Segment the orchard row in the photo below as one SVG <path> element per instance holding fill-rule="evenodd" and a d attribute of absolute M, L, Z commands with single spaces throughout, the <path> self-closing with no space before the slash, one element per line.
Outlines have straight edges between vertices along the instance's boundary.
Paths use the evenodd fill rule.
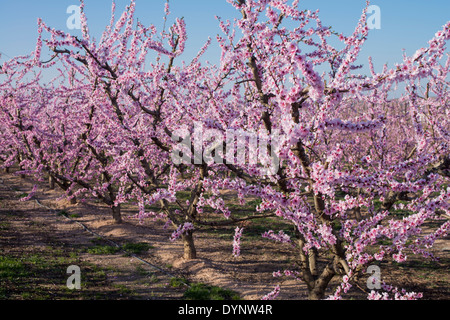
<path fill-rule="evenodd" d="M 357 58 L 368 36 L 366 9 L 352 34 L 345 36 L 322 24 L 317 12 L 299 9 L 298 1 L 240 0 L 230 2 L 243 16 L 235 22 L 218 19 L 223 34 L 207 41 L 192 61 L 181 61 L 188 40 L 184 19 L 174 19 L 171 27 L 160 31 L 153 26 L 145 26 L 135 18 L 135 0 L 116 18 L 116 9 L 113 3 L 111 21 L 99 39 L 92 38 L 81 2 L 81 38 L 53 29 L 39 19 L 36 49 L 30 56 L 17 57 L 3 64 L 0 70 L 0 158 L 3 168 L 19 165 L 21 173 L 40 180 L 49 178 L 64 190 L 69 199 L 98 199 L 110 207 L 113 219 L 121 223 L 121 206 L 127 203 L 138 204 L 138 219 L 161 219 L 175 228 L 171 240 L 183 239 L 186 260 L 197 257 L 193 235 L 198 225 L 236 225 L 233 253 L 238 256 L 242 228 L 236 227 L 243 220 L 277 218 L 292 225 L 292 230 L 267 230 L 263 236 L 291 249 L 295 267 L 275 274 L 298 278 L 307 284 L 310 299 L 323 299 L 332 278 L 341 277 L 342 283 L 330 298 L 339 299 L 352 285 L 353 280 L 373 262 L 391 259 L 401 263 L 412 253 L 434 259 L 431 249 L 436 239 L 446 235 L 449 229 L 450 125 L 448 82 L 450 62 L 446 45 L 450 37 L 450 23 L 446 24 L 426 46 L 391 69 L 386 66 L 377 73 L 369 58 L 370 74 L 358 74 Z M 249 216 L 235 215 L 223 193 L 230 190 L 234 192 L 236 201 L 243 204 L 249 199 L 258 198 L 260 203 Z M 385 293 L 371 292 L 369 298 L 418 298 L 420 294 L 403 292 L 385 285 Z M 220 65 L 212 65 L 202 61 L 203 53 L 216 43 L 222 50 Z M 437 222 L 435 230 L 425 235 L 420 227 L 431 220 Z M 409 213 L 400 219 L 395 213 L 400 207 Z M 205 211 L 216 213 L 215 219 L 205 218 Z M 275 298 L 281 288 L 276 288 L 267 298 Z M 172 19 L 166 5 L 165 20 Z M 178 195 L 189 193 L 188 200 Z"/>

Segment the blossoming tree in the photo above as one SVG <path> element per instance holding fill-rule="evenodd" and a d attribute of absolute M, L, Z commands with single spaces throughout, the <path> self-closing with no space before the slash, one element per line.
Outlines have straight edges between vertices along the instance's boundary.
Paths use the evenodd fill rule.
<path fill-rule="evenodd" d="M 31 56 L 15 58 L 2 66 L 1 72 L 6 80 L 0 85 L 0 116 L 4 125 L 0 128 L 0 158 L 6 168 L 19 158 L 23 171 L 39 178 L 49 175 L 73 197 L 95 196 L 111 207 L 115 221 L 121 222 L 120 205 L 131 202 L 139 205 L 139 218 L 154 217 L 163 219 L 176 228 L 171 240 L 183 237 L 186 258 L 197 257 L 192 234 L 197 225 L 227 225 L 250 219 L 276 218 L 291 224 L 291 230 L 268 230 L 262 236 L 291 248 L 296 265 L 290 270 L 276 271 L 273 276 L 292 276 L 306 283 L 310 299 L 324 299 L 332 279 L 338 277 L 343 281 L 329 298 L 340 298 L 371 263 L 388 259 L 403 263 L 411 253 L 435 258 L 429 250 L 437 238 L 448 234 L 449 194 L 449 111 L 448 76 L 450 57 L 445 57 L 447 41 L 450 37 L 450 22 L 424 47 L 393 68 L 386 66 L 377 73 L 369 59 L 370 74 L 358 74 L 357 57 L 369 33 L 364 12 L 352 35 L 344 36 L 323 25 L 317 12 L 299 10 L 299 1 L 275 0 L 229 0 L 242 16 L 233 23 L 219 19 L 223 34 L 216 39 L 222 50 L 220 65 L 210 66 L 201 62 L 202 55 L 213 42 L 208 41 L 191 62 L 177 64 L 185 49 L 187 36 L 184 19 L 176 19 L 172 27 L 159 33 L 154 26 L 146 27 L 136 21 L 134 0 L 116 22 L 114 2 L 111 21 L 98 41 L 91 37 L 81 1 L 82 39 L 51 28 L 39 19 L 37 48 Z M 235 217 L 222 193 L 231 189 L 242 205 L 250 196 L 262 201 L 251 216 Z M 368 298 L 417 298 L 420 294 L 403 292 L 386 284 L 384 293 L 371 292 Z M 41 70 L 58 69 L 59 75 L 43 86 Z M 240 240 L 246 231 L 237 227 L 234 239 L 234 255 L 240 255 Z M 207 209 L 221 214 L 223 218 L 216 221 L 206 220 L 202 214 Z M 432 233 L 424 234 L 421 226 L 435 220 L 439 225 Z M 43 62 L 41 50 L 45 47 L 51 51 L 51 59 Z M 394 100 L 393 95 L 401 84 L 407 89 Z M 275 298 L 282 288 L 278 287 L 264 299 Z M 160 212 L 149 212 L 147 208 L 159 205 Z M 188 200 L 180 198 L 180 191 L 189 192 Z M 170 10 L 166 5 L 166 20 Z"/>
<path fill-rule="evenodd" d="M 237 189 L 243 194 L 256 194 L 263 200 L 258 210 L 262 212 L 271 211 L 294 226 L 294 236 L 289 236 L 282 230 L 265 232 L 264 237 L 292 246 L 298 261 L 297 270 L 286 270 L 285 274 L 300 279 L 307 284 L 310 299 L 323 299 L 331 278 L 341 275 L 343 282 L 332 297 L 337 298 L 351 287 L 350 283 L 370 264 L 391 257 L 398 262 L 406 261 L 408 253 L 431 257 L 429 249 L 437 237 L 447 234 L 450 224 L 441 214 L 448 213 L 449 141 L 448 76 L 450 57 L 445 57 L 446 44 L 450 36 L 450 23 L 446 24 L 429 43 L 428 47 L 420 49 L 411 57 L 405 56 L 403 62 L 390 69 L 386 66 L 377 74 L 369 58 L 370 75 L 355 73 L 360 67 L 354 64 L 369 33 L 364 12 L 353 34 L 346 36 L 336 33 L 321 23 L 316 12 L 300 11 L 296 0 L 291 6 L 285 1 L 233 1 L 243 18 L 234 22 L 234 29 L 229 21 L 220 23 L 225 36 L 217 37 L 223 53 L 219 71 L 233 88 L 216 97 L 217 105 L 233 105 L 235 112 L 216 110 L 215 126 L 219 128 L 236 125 L 248 131 L 266 130 L 269 134 L 279 131 L 278 151 L 268 156 L 279 162 L 278 171 L 269 178 L 250 165 L 226 165 L 239 179 L 224 180 L 220 187 Z M 440 227 L 431 234 L 423 235 L 421 225 L 431 220 L 439 221 Z M 394 215 L 399 200 L 408 211 L 408 215 L 400 219 Z M 402 82 L 407 88 L 400 98 L 394 100 L 391 94 Z M 331 46 L 332 39 L 342 42 L 341 48 Z M 390 245 L 378 245 L 382 239 L 390 240 Z"/>
<path fill-rule="evenodd" d="M 205 84 L 208 80 L 210 69 L 202 66 L 199 60 L 212 41 L 207 42 L 191 62 L 184 66 L 175 66 L 175 60 L 184 52 L 187 35 L 184 20 L 177 19 L 171 28 L 158 34 L 155 26 L 145 27 L 135 20 L 135 2 L 133 0 L 116 22 L 113 2 L 111 22 L 98 42 L 90 36 L 83 1 L 81 7 L 82 39 L 51 28 L 39 19 L 39 35 L 36 49 L 31 56 L 18 58 L 5 65 L 3 69 L 22 78 L 36 70 L 59 69 L 61 74 L 44 86 L 37 83 L 43 78 L 38 74 L 35 81 L 25 84 L 42 93 L 42 101 L 28 94 L 23 106 L 28 113 L 38 112 L 26 119 L 33 124 L 25 130 L 34 140 L 26 145 L 17 144 L 15 149 L 26 150 L 26 172 L 42 179 L 44 174 L 50 175 L 56 183 L 66 189 L 70 198 L 95 196 L 111 207 L 114 220 L 119 223 L 123 220 L 120 212 L 121 204 L 131 202 L 139 205 L 139 220 L 148 217 L 161 218 L 174 225 L 176 230 L 172 236 L 173 241 L 181 236 L 185 246 L 185 258 L 190 259 L 197 257 L 192 235 L 195 224 L 212 225 L 233 224 L 243 220 L 261 218 L 267 215 L 233 218 L 220 195 L 205 198 L 207 189 L 214 193 L 214 189 L 203 184 L 205 177 L 220 180 L 222 175 L 195 154 L 193 142 L 189 142 L 183 156 L 188 158 L 187 164 L 174 161 L 175 148 L 180 140 L 175 133 L 181 134 L 179 129 L 189 135 L 196 130 L 195 124 L 200 123 L 210 114 L 208 101 L 212 98 Z M 206 221 L 200 217 L 205 204 L 224 214 L 222 221 Z M 42 51 L 45 46 L 51 52 L 51 58 L 42 62 Z M 5 83 L 4 90 L 11 95 L 14 90 L 12 80 Z M 15 104 L 8 101 L 5 115 L 17 120 L 9 110 Z M 178 195 L 180 191 L 189 191 L 188 201 L 182 201 Z M 147 207 L 160 206 L 160 212 L 148 212 Z M 165 20 L 170 13 L 167 5 Z M 151 64 L 149 58 L 156 58 Z M 28 106 L 29 99 L 34 102 Z M 14 124 L 9 127 L 14 131 Z"/>

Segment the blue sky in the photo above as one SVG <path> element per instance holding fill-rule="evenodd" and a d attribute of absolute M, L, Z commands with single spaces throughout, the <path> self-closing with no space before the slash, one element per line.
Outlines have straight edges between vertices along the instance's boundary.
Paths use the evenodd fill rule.
<path fill-rule="evenodd" d="M 381 30 L 372 30 L 360 58 L 360 63 L 365 63 L 370 54 L 374 59 L 375 67 L 378 72 L 384 63 L 391 65 L 401 60 L 403 48 L 409 54 L 413 54 L 415 50 L 426 45 L 428 40 L 450 19 L 450 0 L 374 0 L 370 3 L 381 7 Z M 66 13 L 67 6 L 79 4 L 77 0 L 14 0 L 16 1 L 0 0 L 0 51 L 3 55 L 0 62 L 17 55 L 27 54 L 34 50 L 37 33 L 37 17 L 42 18 L 49 26 L 79 35 L 77 30 L 69 31 L 65 23 L 70 15 Z M 220 32 L 215 14 L 225 19 L 240 16 L 231 5 L 224 0 L 170 0 L 172 18 L 183 16 L 186 20 L 189 39 L 187 57 L 195 55 L 209 36 L 213 37 Z M 355 29 L 366 0 L 300 0 L 300 7 L 313 10 L 319 9 L 323 25 L 332 25 L 334 30 L 348 35 Z M 92 34 L 98 37 L 110 19 L 111 0 L 85 0 L 87 16 Z M 165 0 L 137 0 L 137 18 L 146 25 L 153 24 L 161 27 Z M 213 62 L 218 58 L 218 50 L 211 50 L 206 57 Z M 119 12 L 130 2 L 128 0 L 116 0 Z"/>

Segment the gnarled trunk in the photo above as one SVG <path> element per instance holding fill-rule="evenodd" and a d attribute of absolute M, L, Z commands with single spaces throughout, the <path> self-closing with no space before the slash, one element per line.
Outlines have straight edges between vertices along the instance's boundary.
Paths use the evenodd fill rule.
<path fill-rule="evenodd" d="M 121 207 L 120 204 L 117 206 L 113 206 L 112 209 L 112 215 L 114 220 L 116 224 L 118 224 L 122 223 L 121 211 Z"/>
<path fill-rule="evenodd" d="M 314 287 L 309 290 L 308 299 L 311 300 L 321 300 L 325 298 L 325 293 L 329 283 L 331 281 L 335 274 L 335 272 L 331 265 L 327 265 L 319 277 L 314 283 Z"/>
<path fill-rule="evenodd" d="M 321 300 L 325 298 L 325 292 L 330 282 L 336 273 L 333 267 L 333 263 L 328 264 L 320 273 L 317 259 L 318 253 L 316 248 L 310 249 L 306 252 L 304 251 L 305 241 L 296 227 L 295 232 L 298 239 L 299 251 L 299 260 L 301 268 L 301 272 L 303 279 L 307 286 L 308 290 L 308 300 Z M 338 256 L 333 259 L 338 262 Z"/>
<path fill-rule="evenodd" d="M 72 197 L 72 193 L 73 195 L 72 191 L 69 191 L 68 194 L 69 197 L 71 197 L 70 200 L 70 204 L 74 205 L 77 204 L 77 200 L 75 196 Z"/>
<path fill-rule="evenodd" d="M 49 178 L 49 188 L 52 190 L 56 189 L 55 188 L 55 178 L 54 180 L 53 176 L 50 175 Z"/>
<path fill-rule="evenodd" d="M 197 258 L 197 254 L 194 242 L 193 235 L 193 230 L 189 230 L 183 234 L 182 237 L 183 242 L 184 246 L 184 259 L 189 260 L 195 259 Z"/>

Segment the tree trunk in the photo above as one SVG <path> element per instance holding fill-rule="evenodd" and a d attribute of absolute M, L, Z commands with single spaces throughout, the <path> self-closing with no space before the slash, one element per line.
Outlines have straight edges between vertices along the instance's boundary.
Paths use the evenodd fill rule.
<path fill-rule="evenodd" d="M 354 208 L 355 217 L 357 221 L 361 221 L 363 218 L 361 214 L 361 207 L 357 206 L 359 207 Z M 361 193 L 361 188 L 358 188 L 357 195 L 358 197 Z"/>
<path fill-rule="evenodd" d="M 193 237 L 193 233 L 191 229 L 184 234 L 182 236 L 183 243 L 184 245 L 184 259 L 189 260 L 196 259 L 197 255 Z"/>
<path fill-rule="evenodd" d="M 113 206 L 112 208 L 112 212 L 113 218 L 116 224 L 121 224 L 122 222 L 121 212 L 121 208 L 120 204 L 117 206 Z"/>
<path fill-rule="evenodd" d="M 52 190 L 56 189 L 55 188 L 55 178 L 54 180 L 53 176 L 50 175 L 49 178 L 49 188 Z"/>
<path fill-rule="evenodd" d="M 315 287 L 310 290 L 309 289 L 308 299 L 311 300 L 321 300 L 325 298 L 325 293 L 329 283 L 331 281 L 335 274 L 335 272 L 331 266 L 331 264 L 329 264 L 323 271 L 320 276 L 315 282 L 314 286 Z"/>
<path fill-rule="evenodd" d="M 77 200 L 76 197 L 72 197 L 71 198 L 72 194 L 72 191 L 69 191 L 68 195 L 70 198 L 71 196 L 70 203 L 71 204 L 73 205 L 77 204 Z"/>
<path fill-rule="evenodd" d="M 4 168 L 4 173 L 9 173 L 9 167 L 5 167 L 7 168 Z"/>
<path fill-rule="evenodd" d="M 308 258 L 309 268 L 312 276 L 315 278 L 318 276 L 317 265 L 317 249 L 315 248 L 308 250 Z"/>
<path fill-rule="evenodd" d="M 308 300 L 323 300 L 325 296 L 323 291 L 322 293 L 322 291 L 315 288 L 313 290 L 308 293 Z"/>
<path fill-rule="evenodd" d="M 21 164 L 22 160 L 23 162 L 23 158 L 22 154 L 19 154 L 18 157 L 19 167 L 19 171 L 23 171 L 24 169 L 22 165 Z M 25 175 L 24 174 L 20 174 L 20 178 L 23 179 L 25 179 Z"/>

